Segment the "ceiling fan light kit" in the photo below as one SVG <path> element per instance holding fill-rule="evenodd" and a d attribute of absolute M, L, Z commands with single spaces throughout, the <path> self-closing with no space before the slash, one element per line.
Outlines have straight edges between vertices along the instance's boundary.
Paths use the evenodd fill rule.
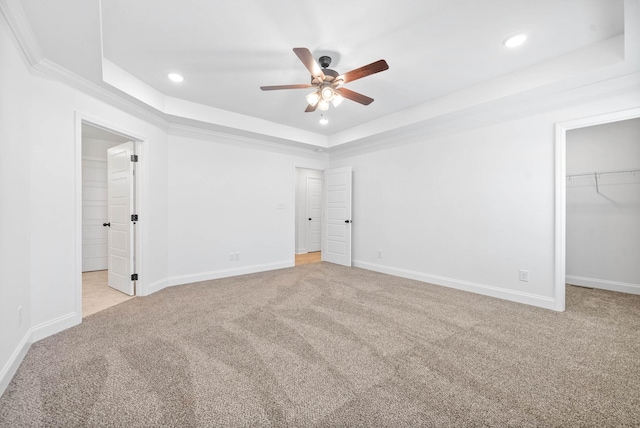
<path fill-rule="evenodd" d="M 341 75 L 334 70 L 328 68 L 332 59 L 326 55 L 319 58 L 319 64 L 314 59 L 310 51 L 306 48 L 294 48 L 293 50 L 311 74 L 311 83 L 273 86 L 261 86 L 262 91 L 289 89 L 295 89 L 314 88 L 314 91 L 305 96 L 308 104 L 305 112 L 312 112 L 316 110 L 327 111 L 332 103 L 336 108 L 346 98 L 364 105 L 369 105 L 374 99 L 342 87 L 343 84 L 389 69 L 388 63 L 382 59 Z"/>

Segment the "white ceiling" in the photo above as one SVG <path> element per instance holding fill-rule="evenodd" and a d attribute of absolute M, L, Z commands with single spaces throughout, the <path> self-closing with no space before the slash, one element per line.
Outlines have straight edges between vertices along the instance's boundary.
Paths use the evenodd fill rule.
<path fill-rule="evenodd" d="M 511 76 L 509 93 L 529 89 L 533 83 L 512 77 L 538 66 L 540 83 L 550 83 L 567 75 L 540 65 L 568 58 L 567 64 L 575 63 L 572 56 L 624 33 L 624 0 L 401 0 L 373 2 L 362 0 L 338 1 L 283 0 L 183 1 L 151 0 L 21 0 L 21 5 L 44 57 L 88 80 L 118 93 L 122 90 L 140 99 L 136 85 L 171 99 L 184 100 L 238 114 L 225 125 L 222 113 L 211 121 L 223 126 L 240 127 L 244 121 L 248 130 L 265 125 L 253 118 L 273 123 L 273 135 L 288 132 L 289 127 L 313 134 L 346 135 L 383 119 L 398 118 L 414 106 L 424 106 L 450 95 L 491 82 L 494 87 L 501 76 Z M 374 98 L 372 105 L 364 106 L 348 100 L 324 113 L 331 121 L 326 127 L 317 123 L 321 112 L 305 113 L 307 90 L 261 91 L 260 86 L 309 82 L 309 73 L 292 51 L 292 47 L 308 47 L 316 58 L 326 53 L 334 59 L 330 67 L 342 73 L 383 58 L 389 63 L 389 70 L 349 83 L 346 87 Z M 103 81 L 103 57 L 132 79 L 115 89 Z M 530 38 L 521 48 L 510 50 L 501 45 L 506 36 L 525 31 Z M 178 72 L 186 78 L 182 84 L 171 83 L 165 76 L 170 72 Z M 181 116 L 180 109 L 173 106 L 170 115 Z M 352 137 L 336 138 L 339 143 Z M 602 65 L 597 61 L 592 61 L 594 67 Z M 208 115 L 216 116 L 217 109 Z"/>

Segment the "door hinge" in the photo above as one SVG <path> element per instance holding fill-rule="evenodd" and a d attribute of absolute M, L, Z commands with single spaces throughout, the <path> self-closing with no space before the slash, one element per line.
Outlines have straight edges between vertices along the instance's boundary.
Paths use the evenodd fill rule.
<path fill-rule="evenodd" d="M 131 217 L 131 221 L 135 222 L 138 221 L 138 215 L 136 214 L 132 214 Z"/>
<path fill-rule="evenodd" d="M 138 162 L 138 155 L 133 154 L 132 156 L 131 154 L 131 162 Z"/>
<path fill-rule="evenodd" d="M 133 281 L 137 281 L 138 279 L 138 274 L 136 273 L 137 274 L 132 274 L 131 276 L 131 280 Z"/>

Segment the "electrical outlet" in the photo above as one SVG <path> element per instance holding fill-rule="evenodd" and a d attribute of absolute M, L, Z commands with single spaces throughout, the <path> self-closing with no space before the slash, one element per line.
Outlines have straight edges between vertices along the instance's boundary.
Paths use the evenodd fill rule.
<path fill-rule="evenodd" d="M 22 306 L 19 306 L 18 309 L 18 326 L 21 326 L 23 322 L 23 313 Z"/>
<path fill-rule="evenodd" d="M 230 261 L 234 261 L 234 253 L 230 253 L 229 259 Z"/>
<path fill-rule="evenodd" d="M 529 281 L 529 271 L 527 270 L 520 270 L 519 273 L 519 277 L 520 281 L 527 282 Z"/>
<path fill-rule="evenodd" d="M 238 252 L 239 253 L 235 253 L 235 260 L 240 260 L 240 253 Z"/>
<path fill-rule="evenodd" d="M 383 252 L 382 250 L 378 250 L 377 255 L 378 258 L 383 258 Z"/>

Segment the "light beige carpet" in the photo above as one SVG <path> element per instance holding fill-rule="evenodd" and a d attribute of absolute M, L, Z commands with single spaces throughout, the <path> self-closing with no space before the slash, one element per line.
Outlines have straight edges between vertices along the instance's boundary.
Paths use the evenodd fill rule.
<path fill-rule="evenodd" d="M 611 427 L 640 425 L 640 297 L 568 286 L 567 312 L 559 313 L 357 269 L 321 263 L 288 269 L 170 288 L 148 297 L 133 299 L 86 318 L 81 325 L 34 344 L 0 402 L 0 427 L 148 426 L 407 427 L 430 426 Z"/>

